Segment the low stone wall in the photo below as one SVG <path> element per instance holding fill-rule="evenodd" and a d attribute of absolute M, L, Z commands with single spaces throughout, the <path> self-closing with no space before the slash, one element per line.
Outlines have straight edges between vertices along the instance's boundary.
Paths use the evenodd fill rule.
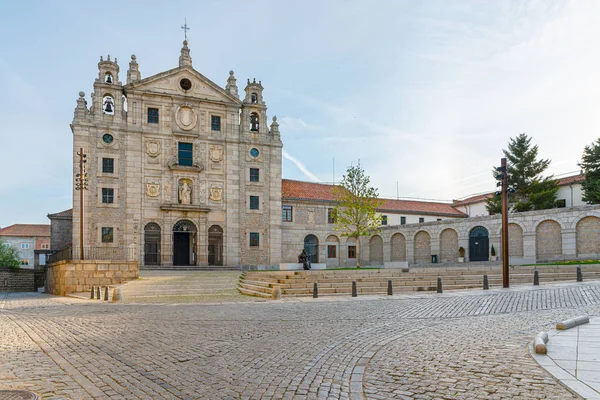
<path fill-rule="evenodd" d="M 90 291 L 92 286 L 106 286 L 120 284 L 135 279 L 139 278 L 139 266 L 137 261 L 76 260 L 61 261 L 48 265 L 46 276 L 46 293 L 64 296 L 71 293 Z"/>
<path fill-rule="evenodd" d="M 0 291 L 21 292 L 30 292 L 35 291 L 34 282 L 34 270 L 30 269 L 24 269 L 18 268 L 14 269 L 7 267 L 0 267 Z"/>

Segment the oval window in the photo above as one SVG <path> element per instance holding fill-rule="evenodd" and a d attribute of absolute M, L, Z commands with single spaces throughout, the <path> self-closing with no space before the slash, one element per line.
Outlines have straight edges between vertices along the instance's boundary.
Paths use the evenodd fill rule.
<path fill-rule="evenodd" d="M 103 142 L 107 144 L 111 144 L 113 142 L 114 138 L 111 134 L 105 133 L 102 137 Z"/>
<path fill-rule="evenodd" d="M 256 148 L 252 148 L 250 151 L 250 155 L 255 158 L 259 156 L 259 150 Z"/>
<path fill-rule="evenodd" d="M 192 85 L 191 81 L 189 79 L 185 78 L 180 80 L 180 87 L 184 90 L 186 91 L 191 89 Z"/>

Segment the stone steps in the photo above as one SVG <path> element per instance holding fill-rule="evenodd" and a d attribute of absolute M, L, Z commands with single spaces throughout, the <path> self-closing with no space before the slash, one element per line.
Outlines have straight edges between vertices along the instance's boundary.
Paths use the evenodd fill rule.
<path fill-rule="evenodd" d="M 384 269 L 355 270 L 293 271 L 245 272 L 240 278 L 239 287 L 257 293 L 261 293 L 261 297 L 270 296 L 274 287 L 279 285 L 285 297 L 312 296 L 314 282 L 318 282 L 320 295 L 351 295 L 352 281 L 357 281 L 357 290 L 359 294 L 387 294 L 388 279 L 392 281 L 394 293 L 406 293 L 428 291 L 435 291 L 437 287 L 437 278 L 441 276 L 444 291 L 479 288 L 483 288 L 483 274 L 487 274 L 490 287 L 502 287 L 502 271 L 500 266 L 484 267 L 430 268 L 413 268 L 408 271 Z M 538 267 L 540 282 L 545 283 L 560 281 L 576 281 L 576 265 L 564 266 Z M 535 267 L 511 267 L 510 276 L 511 284 L 533 284 Z M 600 280 L 600 265 L 583 265 L 582 269 L 584 280 Z"/>
<path fill-rule="evenodd" d="M 140 270 L 153 271 L 238 271 L 242 270 L 238 267 L 226 266 L 140 266 Z"/>

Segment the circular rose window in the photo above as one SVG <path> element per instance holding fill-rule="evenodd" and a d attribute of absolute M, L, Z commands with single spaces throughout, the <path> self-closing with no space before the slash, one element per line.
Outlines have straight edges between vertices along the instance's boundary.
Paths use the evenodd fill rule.
<path fill-rule="evenodd" d="M 185 78 L 180 81 L 180 87 L 184 90 L 186 91 L 191 89 L 192 85 L 192 84 L 190 80 L 186 78 Z"/>
<path fill-rule="evenodd" d="M 256 148 L 252 148 L 250 151 L 250 155 L 255 158 L 259 156 L 259 150 Z"/>
<path fill-rule="evenodd" d="M 114 138 L 111 134 L 105 133 L 102 137 L 103 142 L 107 144 L 111 144 L 113 142 Z"/>

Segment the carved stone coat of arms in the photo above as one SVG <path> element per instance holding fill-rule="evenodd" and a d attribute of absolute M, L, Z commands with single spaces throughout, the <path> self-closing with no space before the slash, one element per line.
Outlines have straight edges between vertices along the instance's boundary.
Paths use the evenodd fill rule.
<path fill-rule="evenodd" d="M 146 186 L 146 192 L 148 196 L 153 197 L 157 197 L 160 193 L 160 185 L 157 183 L 147 183 Z"/>
<path fill-rule="evenodd" d="M 179 127 L 183 130 L 192 130 L 196 126 L 197 120 L 197 116 L 194 110 L 190 107 L 186 105 L 178 107 L 176 114 L 176 122 Z"/>
<path fill-rule="evenodd" d="M 210 199 L 213 201 L 221 201 L 222 199 L 222 188 L 221 188 L 217 186 L 212 186 L 210 189 Z"/>
<path fill-rule="evenodd" d="M 223 146 L 211 145 L 209 149 L 209 156 L 212 162 L 218 163 L 219 162 L 223 160 Z"/>
<path fill-rule="evenodd" d="M 159 140 L 151 139 L 150 139 L 146 141 L 146 151 L 149 156 L 153 157 L 157 157 L 160 153 L 160 144 Z"/>

